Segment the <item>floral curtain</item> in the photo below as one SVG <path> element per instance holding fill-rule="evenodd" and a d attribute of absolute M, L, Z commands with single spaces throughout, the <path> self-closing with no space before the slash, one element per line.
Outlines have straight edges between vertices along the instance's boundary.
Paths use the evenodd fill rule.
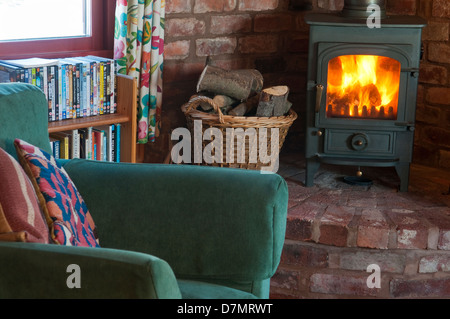
<path fill-rule="evenodd" d="M 118 66 L 118 73 L 129 75 L 136 78 L 138 85 L 138 143 L 153 142 L 159 134 L 161 115 L 162 83 L 164 40 L 165 0 L 117 0 L 115 13 L 114 56 Z"/>

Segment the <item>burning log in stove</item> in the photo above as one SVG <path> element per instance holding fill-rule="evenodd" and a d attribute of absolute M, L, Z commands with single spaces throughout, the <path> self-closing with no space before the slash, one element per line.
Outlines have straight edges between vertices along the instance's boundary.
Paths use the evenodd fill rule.
<path fill-rule="evenodd" d="M 227 70 L 207 64 L 202 73 L 197 84 L 197 93 L 211 98 L 219 107 L 223 114 L 237 116 L 258 116 L 262 117 L 281 116 L 286 115 L 293 104 L 288 100 L 289 88 L 283 85 L 263 88 L 263 78 L 261 74 L 258 70 L 250 69 Z M 211 105 L 201 104 L 200 106 L 203 111 L 210 112 L 215 112 Z"/>
<path fill-rule="evenodd" d="M 359 105 L 354 105 L 353 108 L 348 104 L 344 105 L 333 106 L 331 103 L 327 107 L 326 116 L 329 118 L 351 118 L 370 119 L 374 119 L 395 120 L 394 107 L 390 106 L 386 109 L 383 105 L 378 108 L 372 105 L 369 109 L 365 104 L 360 111 Z"/>
<path fill-rule="evenodd" d="M 327 109 L 326 113 L 328 118 L 351 118 L 395 120 L 397 115 L 398 98 L 400 75 L 400 67 L 399 62 L 391 58 L 371 55 L 346 55 L 344 56 L 339 56 L 330 60 L 328 67 L 327 98 Z"/>

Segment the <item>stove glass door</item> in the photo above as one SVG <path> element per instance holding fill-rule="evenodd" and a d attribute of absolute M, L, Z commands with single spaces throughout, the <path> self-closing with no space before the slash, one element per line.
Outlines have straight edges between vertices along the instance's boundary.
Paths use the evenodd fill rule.
<path fill-rule="evenodd" d="M 340 55 L 329 60 L 327 74 L 326 105 L 326 110 L 325 117 L 330 118 L 363 119 L 392 120 L 397 120 L 399 97 L 401 66 L 400 62 L 390 57 L 373 55 L 361 55 Z"/>

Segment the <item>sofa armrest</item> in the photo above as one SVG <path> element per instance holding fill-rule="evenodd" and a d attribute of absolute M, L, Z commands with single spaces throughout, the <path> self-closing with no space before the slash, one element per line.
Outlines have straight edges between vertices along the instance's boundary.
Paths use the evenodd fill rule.
<path fill-rule="evenodd" d="M 110 249 L 66 246 L 47 244 L 0 242 L 0 298 L 49 298 L 53 299 L 68 298 L 94 298 L 104 299 L 127 298 L 180 298 L 181 296 L 174 274 L 166 262 L 156 257 L 140 253 Z M 78 269 L 70 268 L 69 265 L 78 265 Z M 74 288 L 72 284 L 81 284 Z"/>
<path fill-rule="evenodd" d="M 134 250 L 149 253 L 167 261 L 178 277 L 251 281 L 269 279 L 278 266 L 284 241 L 286 222 L 288 192 L 285 180 L 276 174 L 262 174 L 258 171 L 187 165 L 139 164 L 98 162 L 82 160 L 72 160 L 64 166 L 82 195 L 98 227 L 100 244 L 109 247 Z"/>

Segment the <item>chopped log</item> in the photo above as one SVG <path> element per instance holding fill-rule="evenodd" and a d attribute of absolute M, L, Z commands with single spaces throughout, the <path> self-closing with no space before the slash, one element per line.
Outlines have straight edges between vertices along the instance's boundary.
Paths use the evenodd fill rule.
<path fill-rule="evenodd" d="M 223 115 L 228 115 L 230 110 L 232 110 L 233 106 L 231 105 L 226 105 L 228 106 L 220 107 L 220 109 Z"/>
<path fill-rule="evenodd" d="M 222 95 L 226 95 L 237 100 L 242 101 L 246 100 L 252 93 L 256 92 L 255 90 L 262 88 L 261 82 L 262 76 L 257 70 L 225 70 L 221 68 L 210 65 L 206 65 L 201 75 L 197 84 L 197 92 L 203 91 L 207 91 Z"/>
<path fill-rule="evenodd" d="M 247 112 L 247 107 L 248 107 L 246 102 L 242 102 L 230 111 L 229 111 L 228 115 L 237 116 L 244 116 Z"/>
<path fill-rule="evenodd" d="M 234 70 L 233 72 L 237 74 L 241 74 L 244 76 L 248 76 L 252 78 L 253 79 L 252 86 L 252 92 L 258 93 L 259 92 L 263 89 L 264 81 L 262 74 L 257 70 L 255 69 L 242 69 L 238 70 Z"/>
<path fill-rule="evenodd" d="M 285 112 L 281 115 L 279 116 L 285 115 L 287 112 L 288 114 L 288 112 L 292 106 L 292 101 L 291 103 L 288 99 L 285 104 L 284 111 Z"/>
<path fill-rule="evenodd" d="M 247 107 L 247 112 L 245 113 L 248 113 L 254 109 L 256 109 L 259 103 L 260 97 L 260 93 L 257 93 L 257 94 L 251 97 L 246 101 Z"/>
<path fill-rule="evenodd" d="M 256 94 L 244 102 L 241 103 L 234 108 L 228 113 L 229 115 L 238 116 L 244 116 L 257 106 L 259 102 L 259 94 Z"/>
<path fill-rule="evenodd" d="M 217 105 L 220 108 L 226 107 L 236 103 L 237 101 L 234 99 L 228 96 L 224 95 L 216 95 L 213 99 L 213 100 Z"/>
<path fill-rule="evenodd" d="M 259 102 L 257 109 L 256 116 L 265 117 L 276 116 L 280 116 L 284 115 L 285 106 L 289 92 L 289 88 L 286 86 L 274 86 L 261 90 Z"/>
<path fill-rule="evenodd" d="M 255 92 L 259 92 L 263 89 L 264 80 L 262 75 L 258 70 L 254 69 L 240 69 L 238 70 L 234 70 L 231 72 L 238 73 L 246 73 L 246 75 L 250 75 L 253 76 L 253 80 L 252 91 Z M 207 56 L 205 63 L 205 66 L 216 66 L 211 56 Z"/>

